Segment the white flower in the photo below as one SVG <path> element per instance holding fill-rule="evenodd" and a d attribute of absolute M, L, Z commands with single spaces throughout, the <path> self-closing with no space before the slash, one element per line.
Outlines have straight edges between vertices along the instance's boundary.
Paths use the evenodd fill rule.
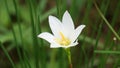
<path fill-rule="evenodd" d="M 75 46 L 78 44 L 77 39 L 79 35 L 85 26 L 86 25 L 81 25 L 79 26 L 75 29 L 72 18 L 71 17 L 69 13 L 67 12 L 69 11 L 66 11 L 63 16 L 62 21 L 62 22 L 55 17 L 53 16 L 49 16 L 49 24 L 53 34 L 47 33 L 49 32 L 44 32 L 38 35 L 38 37 L 44 39 L 50 43 L 50 47 L 53 48 L 57 48 L 61 47 L 66 48 L 70 47 Z"/>

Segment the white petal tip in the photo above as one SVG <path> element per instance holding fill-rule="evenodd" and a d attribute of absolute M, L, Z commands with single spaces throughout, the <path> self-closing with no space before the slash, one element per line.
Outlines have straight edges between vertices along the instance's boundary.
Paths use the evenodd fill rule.
<path fill-rule="evenodd" d="M 49 19 L 53 17 L 51 14 L 49 17 Z"/>
<path fill-rule="evenodd" d="M 81 25 L 83 28 L 87 26 L 85 25 Z"/>
<path fill-rule="evenodd" d="M 41 34 L 38 34 L 40 35 L 36 36 L 40 38 L 41 36 Z"/>
<path fill-rule="evenodd" d="M 70 15 L 68 11 L 66 10 L 64 14 L 65 15 Z"/>
<path fill-rule="evenodd" d="M 80 28 L 82 29 L 86 27 L 86 25 L 80 25 L 81 27 Z"/>
<path fill-rule="evenodd" d="M 65 13 L 69 13 L 66 9 Z"/>

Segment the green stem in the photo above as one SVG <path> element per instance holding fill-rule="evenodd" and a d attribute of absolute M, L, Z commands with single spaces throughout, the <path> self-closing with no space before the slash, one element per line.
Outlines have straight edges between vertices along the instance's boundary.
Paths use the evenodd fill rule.
<path fill-rule="evenodd" d="M 94 53 L 98 53 L 105 54 L 120 54 L 120 51 L 107 51 L 99 50 L 95 50 Z"/>
<path fill-rule="evenodd" d="M 13 68 L 15 68 L 15 65 L 12 59 L 5 48 L 0 41 L 0 46 L 9 60 Z"/>
<path fill-rule="evenodd" d="M 72 68 L 74 68 L 72 66 L 71 55 L 70 48 L 65 49 L 66 51 L 69 63 L 69 67 Z"/>
<path fill-rule="evenodd" d="M 35 28 L 36 26 L 35 26 L 35 21 L 34 18 L 36 16 L 36 14 L 34 14 L 35 12 L 34 11 L 35 9 L 33 7 L 34 7 L 33 4 L 32 0 L 26 0 L 28 4 L 29 7 L 29 11 L 30 11 L 31 25 L 33 26 L 31 28 L 32 28 L 32 39 L 33 39 L 33 45 L 34 45 L 33 47 L 34 47 L 34 59 L 35 59 L 35 68 L 39 68 L 39 54 L 38 53 L 39 52 L 38 39 L 37 38 L 36 28 Z M 34 15 L 35 15 L 35 16 Z"/>
<path fill-rule="evenodd" d="M 95 2 L 94 3 L 96 8 L 98 12 L 107 25 L 114 34 L 119 41 L 120 39 L 120 37 L 119 36 L 109 23 L 100 10 Z"/>

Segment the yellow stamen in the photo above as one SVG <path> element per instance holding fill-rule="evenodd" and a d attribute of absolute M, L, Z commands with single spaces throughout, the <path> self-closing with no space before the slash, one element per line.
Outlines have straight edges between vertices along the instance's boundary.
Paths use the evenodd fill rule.
<path fill-rule="evenodd" d="M 60 37 L 61 35 L 62 40 L 66 40 L 66 39 L 62 32 L 60 32 Z"/>
<path fill-rule="evenodd" d="M 56 42 L 60 44 L 60 45 L 64 45 L 65 46 L 69 45 L 71 41 L 67 38 L 66 38 L 62 32 L 60 32 L 61 39 L 56 38 L 56 40 L 55 38 Z"/>

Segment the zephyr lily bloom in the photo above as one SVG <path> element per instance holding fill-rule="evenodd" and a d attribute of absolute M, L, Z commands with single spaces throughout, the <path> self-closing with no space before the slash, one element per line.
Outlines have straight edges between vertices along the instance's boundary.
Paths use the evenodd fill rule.
<path fill-rule="evenodd" d="M 51 44 L 50 47 L 51 48 L 57 48 L 61 47 L 66 48 L 74 46 L 76 46 L 78 43 L 77 39 L 79 35 L 85 26 L 86 25 L 82 25 L 78 26 L 75 30 L 75 27 L 73 23 L 73 21 L 69 13 L 67 12 L 69 11 L 66 11 L 63 16 L 62 21 L 62 22 L 55 17 L 50 15 L 49 18 L 49 24 L 53 34 L 47 33 L 49 32 L 44 32 L 38 35 L 38 37 L 43 39 L 47 41 Z"/>

